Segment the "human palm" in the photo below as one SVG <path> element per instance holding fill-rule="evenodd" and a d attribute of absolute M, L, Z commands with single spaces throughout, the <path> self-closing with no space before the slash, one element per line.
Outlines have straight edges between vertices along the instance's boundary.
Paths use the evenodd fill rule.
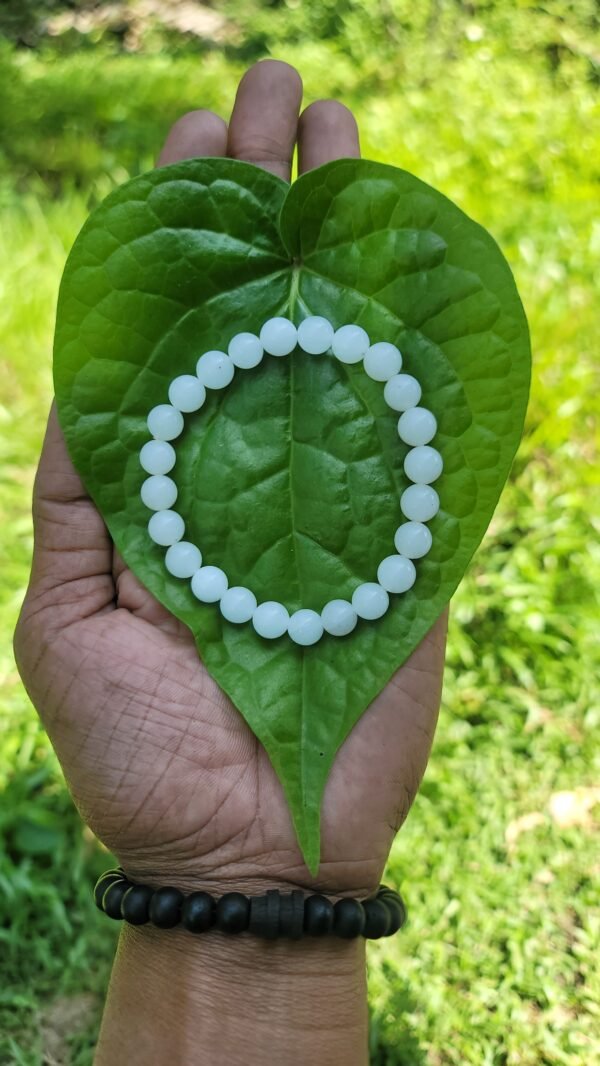
<path fill-rule="evenodd" d="M 264 885 L 316 885 L 333 893 L 365 896 L 377 888 L 394 834 L 408 811 L 427 761 L 439 705 L 446 625 L 444 614 L 359 721 L 336 756 L 323 796 L 321 866 L 314 881 L 302 861 L 283 791 L 262 745 L 201 663 L 190 631 L 159 604 L 124 565 L 71 463 L 53 407 L 50 416 L 34 490 L 35 551 L 31 579 L 15 635 L 15 654 L 26 686 L 43 719 L 80 812 L 99 838 L 115 853 L 130 876 L 180 885 L 250 889 Z M 319 101 L 298 116 L 302 90 L 298 74 L 286 64 L 267 60 L 253 67 L 241 81 L 229 127 L 210 112 L 191 112 L 172 129 L 159 163 L 200 155 L 241 157 L 289 178 L 292 151 L 297 141 L 301 172 L 335 157 L 358 155 L 358 138 L 352 114 L 335 101 Z"/>

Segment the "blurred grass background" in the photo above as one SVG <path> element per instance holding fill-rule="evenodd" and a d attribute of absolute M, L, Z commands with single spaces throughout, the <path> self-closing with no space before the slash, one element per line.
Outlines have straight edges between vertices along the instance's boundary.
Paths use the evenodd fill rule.
<path fill-rule="evenodd" d="M 204 105 L 228 117 L 238 78 L 250 62 L 271 54 L 297 65 L 305 81 L 305 101 L 336 95 L 354 109 L 361 130 L 363 155 L 407 168 L 445 193 L 494 234 L 514 270 L 532 330 L 534 378 L 525 436 L 493 524 L 453 603 L 442 716 L 428 773 L 407 825 L 395 842 L 385 879 L 404 888 L 411 922 L 401 937 L 368 946 L 372 1063 L 376 1066 L 592 1066 L 600 1062 L 600 980 L 598 974 L 600 853 L 597 832 L 600 817 L 598 590 L 600 584 L 597 336 L 594 332 L 600 238 L 598 215 L 598 7 L 594 0 L 421 0 L 224 0 L 211 6 L 162 0 L 102 3 L 85 0 L 5 0 L 0 9 L 0 560 L 0 1064 L 89 1064 L 117 930 L 92 907 L 89 887 L 108 861 L 70 805 L 58 767 L 16 673 L 10 639 L 28 578 L 31 550 L 30 492 L 51 392 L 51 345 L 57 288 L 67 251 L 89 210 L 119 182 L 150 167 L 168 127 L 185 110 Z"/>

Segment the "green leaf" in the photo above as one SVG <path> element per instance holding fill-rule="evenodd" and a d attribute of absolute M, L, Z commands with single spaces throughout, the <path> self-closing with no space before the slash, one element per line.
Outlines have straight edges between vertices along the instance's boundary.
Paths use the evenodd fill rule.
<path fill-rule="evenodd" d="M 319 803 L 334 755 L 360 716 L 427 632 L 456 588 L 492 516 L 522 432 L 531 369 L 527 324 L 509 267 L 491 236 L 442 195 L 406 172 L 367 160 L 341 160 L 317 168 L 291 185 L 247 163 L 205 158 L 168 166 L 134 179 L 109 196 L 85 224 L 68 259 L 60 291 L 55 342 L 55 383 L 59 415 L 71 455 L 125 560 L 150 591 L 193 631 L 202 660 L 266 748 L 285 791 L 301 848 L 311 872 L 319 866 Z M 437 484 L 442 508 L 430 525 L 434 540 L 411 592 L 391 599 L 390 611 L 378 623 L 363 622 L 345 639 L 327 637 L 303 650 L 286 638 L 265 642 L 247 625 L 229 625 L 214 606 L 201 605 L 163 566 L 164 552 L 147 537 L 148 513 L 140 501 L 139 449 L 148 438 L 146 415 L 154 404 L 166 401 L 168 384 L 177 373 L 193 373 L 198 356 L 208 348 L 225 348 L 234 332 L 258 329 L 267 317 L 283 313 L 298 321 L 308 313 L 323 314 L 336 325 L 357 321 L 373 339 L 396 342 L 438 420 L 437 444 L 446 464 Z M 383 401 L 383 389 L 359 368 L 297 351 L 285 359 L 266 357 L 256 370 L 238 371 L 230 388 L 210 395 L 177 442 L 178 510 L 186 520 L 186 537 L 201 546 L 205 561 L 224 567 L 231 584 L 249 585 L 258 597 L 317 609 L 334 596 L 350 597 L 358 582 L 375 579 L 378 562 L 393 551 L 393 535 L 401 519 L 398 497 L 407 484 L 395 416 Z"/>

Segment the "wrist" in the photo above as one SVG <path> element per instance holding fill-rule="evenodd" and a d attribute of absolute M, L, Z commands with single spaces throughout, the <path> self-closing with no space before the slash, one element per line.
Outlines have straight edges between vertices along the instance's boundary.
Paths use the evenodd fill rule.
<path fill-rule="evenodd" d="M 250 896 L 263 894 L 270 889 L 278 889 L 283 892 L 299 889 L 306 893 L 322 893 L 334 902 L 347 896 L 365 899 L 376 892 L 381 880 L 370 871 L 369 879 L 363 878 L 358 882 L 349 878 L 347 868 L 340 870 L 333 864 L 320 867 L 318 879 L 313 878 L 302 863 L 288 865 L 284 864 L 271 870 L 262 868 L 256 863 L 239 863 L 217 866 L 201 861 L 186 862 L 158 861 L 152 857 L 144 858 L 121 855 L 118 862 L 129 880 L 156 888 L 168 885 L 177 888 L 185 895 L 201 890 L 216 896 L 231 892 L 240 892 Z"/>
<path fill-rule="evenodd" d="M 139 928 L 123 927 L 98 1049 L 97 1066 L 114 1061 L 114 1048 L 132 1066 L 150 1061 L 169 1061 L 171 1066 L 192 1066 L 201 1063 L 253 1066 L 270 1060 L 284 1066 L 309 1062 L 315 1066 L 364 1066 L 367 1061 L 367 1029 L 365 939 L 346 941 L 333 937 L 295 941 L 266 941 L 250 936 L 229 936 L 214 930 L 197 937 L 180 929 L 165 931 L 146 926 Z"/>

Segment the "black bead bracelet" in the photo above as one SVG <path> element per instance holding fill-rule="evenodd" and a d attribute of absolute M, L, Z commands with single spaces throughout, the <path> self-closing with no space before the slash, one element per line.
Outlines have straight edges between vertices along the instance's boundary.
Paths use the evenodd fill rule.
<path fill-rule="evenodd" d="M 239 892 L 229 892 L 216 899 L 207 892 L 198 891 L 186 896 L 175 887 L 153 888 L 130 881 L 121 868 L 105 872 L 96 883 L 94 897 L 97 907 L 112 919 L 123 920 L 132 925 L 143 925 L 149 922 L 158 928 L 169 929 L 179 925 L 191 933 L 200 933 L 213 929 L 228 934 L 247 932 L 265 939 L 273 940 L 280 937 L 299 939 L 305 936 L 319 937 L 331 934 L 344 939 L 359 937 L 374 939 L 394 935 L 406 922 L 406 909 L 399 893 L 382 884 L 375 895 L 361 902 L 351 898 L 340 899 L 335 904 L 319 893 L 305 897 L 301 889 L 283 893 L 276 889 L 267 891 L 263 896 L 249 897 Z"/>

